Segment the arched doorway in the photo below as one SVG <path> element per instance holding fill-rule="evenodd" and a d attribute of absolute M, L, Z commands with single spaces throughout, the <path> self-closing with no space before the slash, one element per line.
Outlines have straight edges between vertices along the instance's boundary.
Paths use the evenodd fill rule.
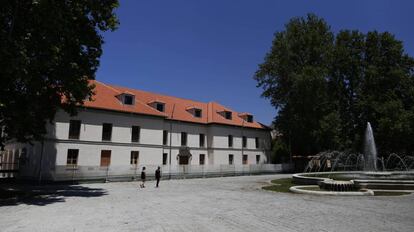
<path fill-rule="evenodd" d="M 192 162 L 191 161 L 192 156 L 188 147 L 182 147 L 183 148 L 180 148 L 178 156 L 177 154 L 178 164 L 180 165 L 188 165 Z"/>

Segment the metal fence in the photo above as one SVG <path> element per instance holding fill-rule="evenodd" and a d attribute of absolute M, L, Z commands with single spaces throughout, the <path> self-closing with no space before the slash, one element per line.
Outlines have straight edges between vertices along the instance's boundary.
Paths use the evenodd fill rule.
<path fill-rule="evenodd" d="M 6 163 L 0 162 L 0 179 L 3 178 L 12 178 L 16 177 L 16 173 L 18 173 L 18 171 L 19 163 L 15 162 L 11 163 Z"/>
<path fill-rule="evenodd" d="M 50 173 L 51 177 L 53 181 L 63 181 L 96 180 L 104 180 L 108 181 L 115 180 L 129 180 L 140 179 L 140 175 L 143 167 L 146 166 L 146 174 L 148 179 L 153 179 L 155 175 L 155 171 L 158 165 L 130 165 L 126 166 L 109 166 L 105 167 L 97 166 L 56 166 Z M 162 177 L 163 179 L 176 178 L 190 178 L 213 177 L 228 176 L 247 175 L 251 175 L 271 173 L 279 173 L 285 171 L 290 167 L 280 164 L 260 164 L 256 165 L 187 165 L 161 166 Z"/>
<path fill-rule="evenodd" d="M 19 166 L 19 161 L 18 159 L 19 155 L 17 154 L 11 153 L 4 151 L 0 151 L 0 178 L 13 178 L 16 176 L 16 172 L 18 172 Z"/>

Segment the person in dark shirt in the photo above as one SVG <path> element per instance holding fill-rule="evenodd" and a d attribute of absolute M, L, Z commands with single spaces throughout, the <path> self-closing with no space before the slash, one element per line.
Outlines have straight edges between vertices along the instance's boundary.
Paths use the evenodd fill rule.
<path fill-rule="evenodd" d="M 141 174 L 141 178 L 142 184 L 140 186 L 141 188 L 145 188 L 145 184 L 146 174 L 145 169 L 147 168 L 143 167 L 142 170 Z"/>
<path fill-rule="evenodd" d="M 159 186 L 159 184 L 161 176 L 160 168 L 159 165 L 155 172 L 156 184 L 157 189 Z"/>

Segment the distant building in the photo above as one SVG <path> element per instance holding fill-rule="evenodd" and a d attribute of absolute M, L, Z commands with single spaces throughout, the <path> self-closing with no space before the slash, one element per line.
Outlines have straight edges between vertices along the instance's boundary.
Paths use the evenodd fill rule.
<path fill-rule="evenodd" d="M 162 166 L 164 170 L 176 169 L 181 166 L 194 169 L 199 168 L 218 167 L 222 165 L 236 169 L 248 165 L 260 165 L 268 162 L 271 139 L 271 130 L 265 126 L 255 121 L 253 115 L 246 113 L 238 113 L 215 102 L 206 103 L 105 84 L 97 81 L 91 81 L 96 86 L 93 101 L 86 101 L 83 107 L 79 108 L 79 114 L 73 118 L 63 111 L 58 111 L 53 124 L 48 125 L 48 133 L 44 141 L 32 144 L 8 143 L 3 159 L 19 161 L 20 176 L 24 178 L 37 178 L 41 173 L 42 179 L 53 180 L 61 180 L 71 178 L 72 172 L 76 172 L 76 178 L 85 178 L 99 176 L 110 168 L 112 174 L 126 175 L 135 172 L 139 166 L 157 167 Z"/>

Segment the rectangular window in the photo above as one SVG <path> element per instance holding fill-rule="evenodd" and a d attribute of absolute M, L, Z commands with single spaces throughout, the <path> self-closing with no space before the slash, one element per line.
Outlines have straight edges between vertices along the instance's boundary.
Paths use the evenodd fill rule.
<path fill-rule="evenodd" d="M 247 115 L 247 122 L 252 123 L 253 121 L 253 116 L 251 115 Z"/>
<path fill-rule="evenodd" d="M 200 109 L 195 109 L 194 113 L 195 115 L 195 117 L 201 118 L 202 116 L 202 110 Z"/>
<path fill-rule="evenodd" d="M 228 111 L 225 111 L 225 118 L 231 120 L 232 118 L 232 112 Z"/>
<path fill-rule="evenodd" d="M 131 95 L 124 95 L 124 104 L 129 105 L 133 105 L 134 99 L 135 98 Z"/>
<path fill-rule="evenodd" d="M 69 139 L 79 139 L 80 135 L 81 121 L 79 120 L 70 120 L 69 131 Z"/>
<path fill-rule="evenodd" d="M 68 149 L 67 156 L 67 166 L 77 166 L 78 159 L 79 149 Z"/>
<path fill-rule="evenodd" d="M 246 148 L 247 146 L 247 138 L 248 137 L 244 136 L 242 138 L 242 144 L 243 148 Z"/>
<path fill-rule="evenodd" d="M 200 134 L 199 137 L 199 145 L 200 147 L 204 147 L 205 145 L 205 135 L 204 134 Z"/>
<path fill-rule="evenodd" d="M 248 155 L 243 155 L 242 159 L 242 163 L 243 165 L 247 165 L 248 163 Z"/>
<path fill-rule="evenodd" d="M 234 155 L 233 154 L 229 154 L 228 158 L 229 164 L 229 165 L 233 165 L 234 163 Z"/>
<path fill-rule="evenodd" d="M 105 167 L 110 166 L 111 158 L 111 150 L 101 150 L 101 161 L 100 165 L 101 167 Z"/>
<path fill-rule="evenodd" d="M 163 132 L 163 145 L 167 145 L 168 143 L 168 132 L 169 131 L 165 130 Z"/>
<path fill-rule="evenodd" d="M 163 165 L 167 165 L 167 163 L 168 153 L 163 153 Z"/>
<path fill-rule="evenodd" d="M 156 106 L 157 110 L 161 112 L 164 112 L 164 104 L 160 103 L 157 103 Z"/>
<path fill-rule="evenodd" d="M 139 156 L 139 151 L 131 151 L 130 160 L 130 164 L 132 165 L 136 165 L 138 164 Z"/>
<path fill-rule="evenodd" d="M 199 165 L 204 165 L 205 163 L 205 154 L 200 154 L 199 157 Z"/>
<path fill-rule="evenodd" d="M 108 123 L 103 123 L 102 136 L 102 140 L 105 141 L 111 141 L 112 129 L 112 124 Z"/>
<path fill-rule="evenodd" d="M 132 126 L 132 129 L 131 142 L 139 142 L 140 138 L 140 127 L 138 126 Z"/>
<path fill-rule="evenodd" d="M 259 164 L 260 162 L 260 155 L 256 155 L 256 164 Z"/>
<path fill-rule="evenodd" d="M 258 148 L 259 148 L 259 138 L 257 137 L 255 137 L 255 147 Z"/>
<path fill-rule="evenodd" d="M 186 146 L 187 144 L 187 133 L 185 132 L 181 132 L 181 146 Z"/>
<path fill-rule="evenodd" d="M 228 147 L 233 147 L 233 136 L 232 135 L 228 135 Z"/>

